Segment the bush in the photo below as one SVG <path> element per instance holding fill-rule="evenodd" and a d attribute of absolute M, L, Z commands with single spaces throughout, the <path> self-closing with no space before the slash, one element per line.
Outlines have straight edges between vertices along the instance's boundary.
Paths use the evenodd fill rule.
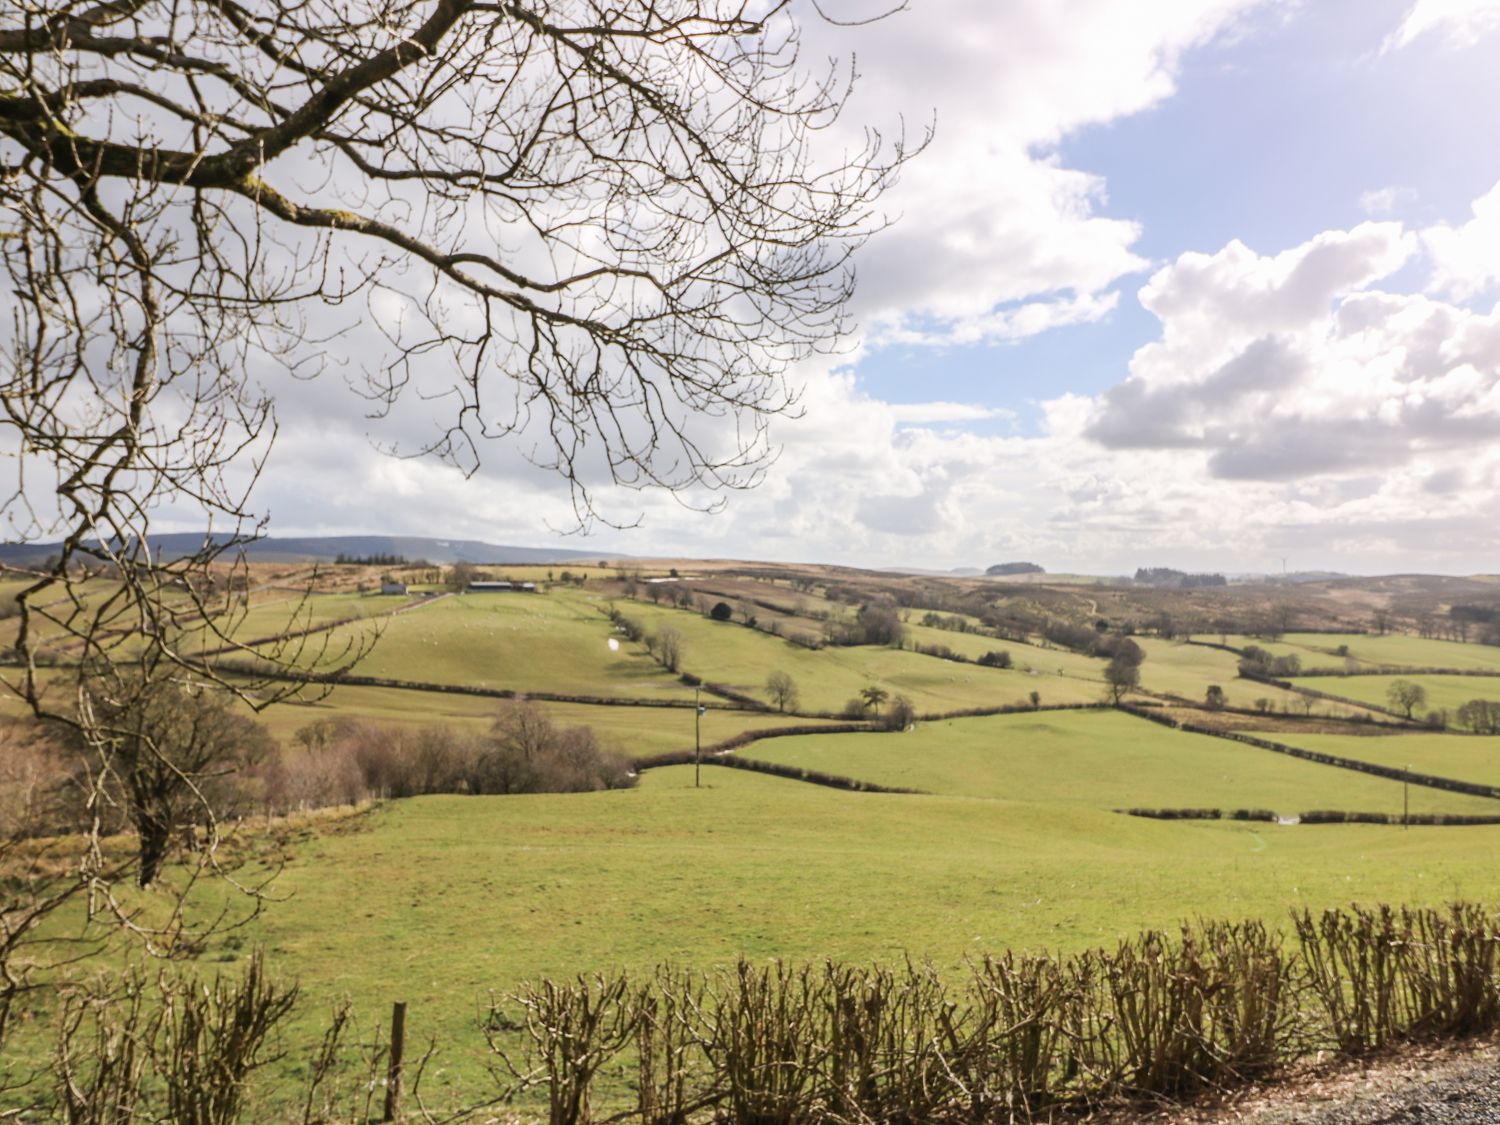
<path fill-rule="evenodd" d="M 1476 733 L 1485 734 L 1500 734 L 1500 702 L 1478 699 L 1474 699 L 1458 707 L 1455 716 L 1458 724 Z"/>
<path fill-rule="evenodd" d="M 1012 657 L 1008 650 L 991 650 L 982 655 L 977 662 L 983 666 L 1004 669 L 1012 668 Z"/>
<path fill-rule="evenodd" d="M 267 812 L 347 804 L 374 798 L 399 798 L 440 793 L 494 794 L 589 791 L 634 785 L 628 759 L 602 747 L 589 728 L 561 728 L 551 722 L 535 705 L 523 700 L 505 704 L 488 733 L 481 735 L 441 726 L 389 728 L 346 720 L 313 724 L 296 733 L 302 752 L 280 756 L 273 770 L 267 771 L 264 798 Z"/>
<path fill-rule="evenodd" d="M 713 620 L 721 622 L 728 622 L 732 617 L 733 609 L 727 602 L 719 601 L 712 608 L 709 615 Z"/>
<path fill-rule="evenodd" d="M 862 606 L 854 623 L 832 626 L 829 630 L 829 639 L 831 643 L 844 646 L 873 645 L 900 647 L 905 640 L 905 630 L 895 606 L 884 602 L 877 602 Z"/>
<path fill-rule="evenodd" d="M 904 731 L 914 723 L 917 713 L 914 705 L 910 699 L 898 693 L 889 702 L 879 717 L 883 729 L 894 731 Z"/>

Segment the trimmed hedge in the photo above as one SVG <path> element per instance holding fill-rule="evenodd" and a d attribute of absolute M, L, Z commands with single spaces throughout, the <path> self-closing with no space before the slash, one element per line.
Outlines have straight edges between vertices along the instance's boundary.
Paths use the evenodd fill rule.
<path fill-rule="evenodd" d="M 1338 810 L 1314 810 L 1300 815 L 1300 824 L 1344 824 L 1351 823 L 1393 825 L 1446 826 L 1471 826 L 1500 824 L 1500 815 L 1451 814 L 1437 813 L 1415 813 L 1404 817 L 1400 814 Z"/>
<path fill-rule="evenodd" d="M 1237 809 L 1226 811 L 1216 808 L 1127 808 L 1113 811 L 1136 817 L 1167 820 L 1221 820 L 1275 822 L 1279 820 L 1278 814 L 1271 810 L 1263 809 Z"/>
<path fill-rule="evenodd" d="M 220 672 L 268 680 L 337 685 L 382 687 L 404 690 L 473 696 L 500 699 L 528 699 L 537 701 L 648 708 L 691 709 L 695 706 L 693 700 L 655 699 L 598 696 L 540 691 L 530 691 L 406 680 L 347 673 L 293 673 L 284 670 L 221 660 L 213 666 Z M 745 711 L 750 710 L 769 710 L 764 704 L 756 707 L 720 705 L 715 710 Z M 712 695 L 711 685 L 703 685 Z"/>
<path fill-rule="evenodd" d="M 884 786 L 862 780 L 784 764 L 743 758 L 733 754 L 709 755 L 706 751 L 701 758 L 701 764 L 750 771 L 847 791 L 915 795 L 926 795 L 925 791 L 916 789 Z M 670 766 L 695 764 L 696 754 L 691 749 L 660 754 L 636 761 L 637 770 Z"/>

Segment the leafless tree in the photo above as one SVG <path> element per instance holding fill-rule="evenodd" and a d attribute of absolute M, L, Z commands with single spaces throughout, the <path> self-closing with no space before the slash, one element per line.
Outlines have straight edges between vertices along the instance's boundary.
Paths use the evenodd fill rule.
<path fill-rule="evenodd" d="M 1387 699 L 1392 708 L 1402 711 L 1406 718 L 1411 719 L 1416 707 L 1425 705 L 1427 697 L 1425 687 L 1421 684 L 1403 679 L 1395 679 L 1388 685 Z"/>
<path fill-rule="evenodd" d="M 654 636 L 654 655 L 667 670 L 673 673 L 679 672 L 682 658 L 683 642 L 681 632 L 672 625 L 668 624 L 662 626 Z"/>
<path fill-rule="evenodd" d="M 136 832 L 137 883 L 149 887 L 160 874 L 174 839 L 183 833 L 195 850 L 198 829 L 211 827 L 211 818 L 226 809 L 225 785 L 274 753 L 274 743 L 261 725 L 232 708 L 231 698 L 210 684 L 195 684 L 156 674 L 149 663 L 138 667 L 101 669 L 88 683 L 85 759 L 91 767 L 84 800 L 113 805 Z M 89 812 L 94 819 L 106 811 L 96 807 Z"/>
<path fill-rule="evenodd" d="M 788 708 L 795 709 L 799 699 L 799 692 L 795 681 L 788 673 L 779 670 L 771 672 L 766 681 L 766 692 L 780 712 L 786 712 Z"/>
<path fill-rule="evenodd" d="M 409 390 L 442 406 L 430 437 L 391 451 L 434 455 L 473 473 L 486 440 L 511 437 L 522 454 L 566 480 L 580 525 L 593 521 L 599 484 L 699 491 L 755 484 L 771 455 L 767 419 L 795 407 L 788 366 L 837 342 L 852 281 L 851 255 L 880 220 L 872 207 L 908 151 L 871 133 L 820 165 L 816 141 L 836 125 L 851 72 L 809 72 L 798 59 L 800 12 L 790 0 L 568 0 L 550 4 L 440 0 L 395 4 L 336 0 L 12 0 L 0 8 L 0 446 L 12 470 L 0 503 L 7 540 L 62 543 L 20 595 L 13 688 L 38 713 L 72 723 L 107 767 L 124 745 L 90 711 L 89 678 L 143 663 L 171 679 L 216 681 L 261 706 L 273 697 L 223 673 L 217 659 L 243 645 L 235 630 L 247 582 L 228 581 L 242 543 L 262 530 L 250 497 L 277 430 L 267 371 L 305 377 L 341 365 L 377 415 Z M 208 525 L 199 548 L 165 555 L 149 537 L 163 504 Z M 295 643 L 246 655 L 300 668 Z M 81 885 L 106 873 L 98 864 L 80 869 Z"/>
<path fill-rule="evenodd" d="M 1140 660 L 1127 650 L 1115 653 L 1106 666 L 1104 676 L 1111 702 L 1118 705 L 1126 694 L 1137 689 L 1140 683 Z"/>
<path fill-rule="evenodd" d="M 685 488 L 753 484 L 769 455 L 764 422 L 796 400 L 785 368 L 836 339 L 852 281 L 850 255 L 877 222 L 870 206 L 906 154 L 869 133 L 862 147 L 818 167 L 812 143 L 839 116 L 848 76 L 803 69 L 793 0 L 585 0 L 543 5 L 437 0 L 409 4 L 132 0 L 18 0 L 0 20 L 0 126 L 6 268 L 15 297 L 7 420 L 33 453 L 58 470 L 70 516 L 83 517 L 143 472 L 165 486 L 221 508 L 212 477 L 268 434 L 270 404 L 244 371 L 267 357 L 308 374 L 322 361 L 306 311 L 347 328 L 373 302 L 386 348 L 365 374 L 374 408 L 386 409 L 425 367 L 441 367 L 453 408 L 424 449 L 472 471 L 484 439 L 519 434 L 533 459 L 567 478 L 581 520 L 593 518 L 592 481 Z M 731 434 L 695 432 L 702 414 L 732 418 Z M 81 394 L 98 424 L 82 425 Z"/>

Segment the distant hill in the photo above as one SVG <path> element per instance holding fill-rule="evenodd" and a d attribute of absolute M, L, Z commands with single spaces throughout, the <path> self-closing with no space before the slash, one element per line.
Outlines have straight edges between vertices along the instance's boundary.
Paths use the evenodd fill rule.
<path fill-rule="evenodd" d="M 1044 568 L 1037 564 L 1026 562 L 1010 562 L 988 566 L 984 573 L 988 576 L 1013 576 L 1029 574 L 1040 574 L 1045 573 Z"/>
<path fill-rule="evenodd" d="M 412 561 L 423 559 L 433 563 L 519 564 L 626 558 L 611 551 L 497 545 L 480 541 L 406 536 L 365 535 L 317 537 L 265 537 L 246 546 L 245 554 L 253 562 L 332 562 L 339 557 L 403 556 Z M 56 543 L 0 544 L 0 563 L 15 566 L 35 565 L 56 552 L 60 545 Z M 197 549 L 204 542 L 202 533 L 174 533 L 149 536 L 154 551 L 172 558 Z"/>

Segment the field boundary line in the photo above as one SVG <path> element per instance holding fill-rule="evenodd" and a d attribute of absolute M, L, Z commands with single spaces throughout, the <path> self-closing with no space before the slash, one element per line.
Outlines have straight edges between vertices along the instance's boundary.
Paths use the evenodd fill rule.
<path fill-rule="evenodd" d="M 647 699 L 636 697 L 609 697 L 485 687 L 474 685 L 401 680 L 351 673 L 295 673 L 222 661 L 214 666 L 222 672 L 268 679 L 337 686 L 375 687 L 427 693 L 463 695 L 501 699 L 528 699 L 536 701 L 608 706 L 692 709 L 695 705 L 693 700 Z M 779 714 L 758 708 L 722 705 L 708 705 L 717 711 L 758 714 Z M 820 717 L 795 715 L 791 717 Z"/>
<path fill-rule="evenodd" d="M 199 658 L 208 658 L 222 655 L 226 653 L 246 651 L 283 641 L 298 640 L 353 624 L 378 621 L 431 605 L 452 596 L 451 591 L 412 600 L 388 610 L 375 614 L 341 618 L 305 628 L 231 644 L 198 653 Z"/>
<path fill-rule="evenodd" d="M 887 786 L 854 778 L 806 768 L 741 757 L 729 751 L 714 754 L 704 753 L 701 759 L 702 765 L 711 765 L 760 773 L 789 780 L 847 791 L 903 795 L 930 795 L 924 790 Z M 638 773 L 655 768 L 694 764 L 696 759 L 694 750 L 684 750 L 652 756 L 648 759 L 638 759 L 635 768 Z"/>
<path fill-rule="evenodd" d="M 1141 719 L 1188 733 L 1200 734 L 1244 744 L 1312 762 L 1449 792 L 1500 800 L 1500 787 L 1485 785 L 1395 768 L 1355 759 L 1305 749 L 1243 733 L 1226 731 L 1177 720 L 1168 715 L 1156 714 L 1128 704 L 1121 704 L 1117 709 Z"/>

